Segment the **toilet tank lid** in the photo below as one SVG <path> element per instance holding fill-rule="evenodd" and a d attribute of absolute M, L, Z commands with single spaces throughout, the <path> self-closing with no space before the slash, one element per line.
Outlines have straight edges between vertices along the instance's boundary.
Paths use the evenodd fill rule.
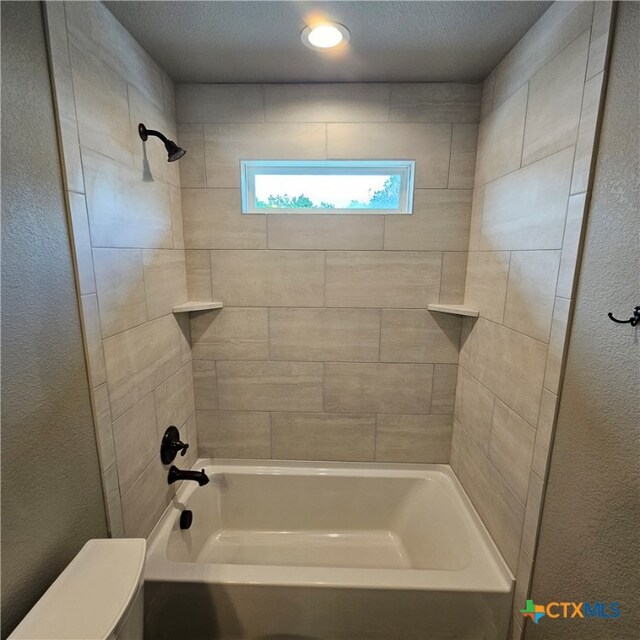
<path fill-rule="evenodd" d="M 76 556 L 35 605 L 10 636 L 10 640 L 102 640 L 109 638 L 132 602 L 143 579 L 146 545 L 145 539 L 97 539 L 88 541 Z"/>

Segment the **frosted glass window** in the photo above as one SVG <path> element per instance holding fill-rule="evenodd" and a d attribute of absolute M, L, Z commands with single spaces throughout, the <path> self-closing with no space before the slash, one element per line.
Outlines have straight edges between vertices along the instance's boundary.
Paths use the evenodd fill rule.
<path fill-rule="evenodd" d="M 241 161 L 242 212 L 246 214 L 270 213 L 300 214 L 412 214 L 415 161 Z"/>

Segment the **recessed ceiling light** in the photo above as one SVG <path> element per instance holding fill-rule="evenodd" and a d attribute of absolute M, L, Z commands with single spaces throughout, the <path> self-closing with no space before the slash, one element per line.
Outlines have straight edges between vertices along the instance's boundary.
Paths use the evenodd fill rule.
<path fill-rule="evenodd" d="M 301 33 L 302 42 L 309 48 L 317 50 L 321 50 L 333 48 L 344 42 L 348 42 L 350 38 L 350 34 L 347 28 L 343 25 L 333 22 L 325 22 L 311 26 L 306 26 Z"/>

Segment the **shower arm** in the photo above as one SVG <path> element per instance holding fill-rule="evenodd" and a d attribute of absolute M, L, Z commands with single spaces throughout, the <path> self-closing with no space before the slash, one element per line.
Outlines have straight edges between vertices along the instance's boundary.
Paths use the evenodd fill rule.
<path fill-rule="evenodd" d="M 147 129 L 144 124 L 140 123 L 138 126 L 138 131 L 141 139 L 146 142 L 149 136 L 155 136 L 159 138 L 165 145 L 170 142 L 166 136 L 160 132 L 156 130 Z"/>

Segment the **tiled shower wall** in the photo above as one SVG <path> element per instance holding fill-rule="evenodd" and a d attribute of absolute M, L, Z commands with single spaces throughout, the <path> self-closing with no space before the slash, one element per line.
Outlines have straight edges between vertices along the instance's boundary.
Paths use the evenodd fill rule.
<path fill-rule="evenodd" d="M 524 606 L 534 551 L 547 461 L 561 380 L 561 369 L 586 203 L 611 20 L 611 2 L 555 3 L 489 76 L 484 85 L 465 296 L 465 303 L 480 310 L 478 321 L 465 320 L 459 366 L 451 463 L 516 577 L 514 636 L 519 636 L 521 615 L 516 611 Z"/>
<path fill-rule="evenodd" d="M 191 325 L 197 425 L 201 455 L 222 457 L 417 462 L 449 462 L 449 457 L 461 322 L 458 317 L 427 312 L 428 302 L 462 303 L 468 243 L 481 86 L 470 84 L 212 85 L 178 85 L 176 89 L 180 144 L 190 151 L 181 162 L 182 206 L 190 299 L 222 300 L 225 309 L 192 314 Z M 416 186 L 413 216 L 347 215 L 241 215 L 239 161 L 243 159 L 327 159 L 416 159 Z"/>
<path fill-rule="evenodd" d="M 46 11 L 78 285 L 95 423 L 111 535 L 147 536 L 172 495 L 158 454 L 161 435 L 169 424 L 176 424 L 192 445 L 192 454 L 184 464 L 192 464 L 197 450 L 190 347 L 187 338 L 188 326 L 181 326 L 171 312 L 171 306 L 187 300 L 185 258 L 183 245 L 179 172 L 175 164 L 167 164 L 163 145 L 153 138 L 144 146 L 137 133 L 138 122 L 176 137 L 174 84 L 100 2 L 47 2 Z"/>

